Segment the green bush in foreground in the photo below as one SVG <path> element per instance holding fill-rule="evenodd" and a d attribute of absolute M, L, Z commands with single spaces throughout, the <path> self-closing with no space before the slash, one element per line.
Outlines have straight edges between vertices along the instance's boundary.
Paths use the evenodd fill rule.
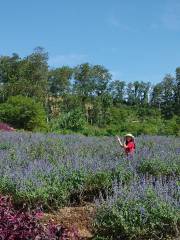
<path fill-rule="evenodd" d="M 46 175 L 42 172 L 34 173 L 34 177 L 37 179 L 34 183 L 33 179 L 25 180 L 22 187 L 19 188 L 8 176 L 0 179 L 0 192 L 5 195 L 8 194 L 12 195 L 14 201 L 17 205 L 21 205 L 25 202 L 32 206 L 38 204 L 42 204 L 46 208 L 55 208 L 64 206 L 70 204 L 68 203 L 79 201 L 84 199 L 88 200 L 92 200 L 96 197 L 98 197 L 100 193 L 107 194 L 108 192 L 112 192 L 112 186 L 114 181 L 122 182 L 128 184 L 132 177 L 132 173 L 127 171 L 124 167 L 120 166 L 115 170 L 107 171 L 88 172 L 81 170 L 73 170 L 69 173 L 68 169 L 59 169 Z"/>
<path fill-rule="evenodd" d="M 178 227 L 180 226 L 180 213 L 179 209 L 159 198 L 152 190 L 148 190 L 145 196 L 141 198 L 126 198 L 128 199 L 121 198 L 117 200 L 114 204 L 109 204 L 105 203 L 98 209 L 94 225 L 95 232 L 97 237 L 93 239 L 109 239 L 113 240 L 122 239 L 132 239 L 136 240 L 143 239 L 165 239 L 165 237 L 177 236 L 179 233 Z"/>

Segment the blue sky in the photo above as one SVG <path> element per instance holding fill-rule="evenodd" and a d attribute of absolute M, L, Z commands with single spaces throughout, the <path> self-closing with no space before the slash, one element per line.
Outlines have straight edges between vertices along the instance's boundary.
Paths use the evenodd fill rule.
<path fill-rule="evenodd" d="M 129 81 L 136 81 L 134 80 L 157 82 L 161 81 L 166 73 L 174 74 L 176 67 L 180 66 L 180 0 L 50 0 L 0 0 L 0 55 L 10 55 L 15 52 L 19 54 L 23 57 L 31 53 L 35 47 L 40 46 L 44 47 L 49 53 L 49 66 L 56 67 L 66 65 L 74 66 L 84 62 L 89 62 L 93 64 L 102 64 L 110 70 L 114 79 Z"/>

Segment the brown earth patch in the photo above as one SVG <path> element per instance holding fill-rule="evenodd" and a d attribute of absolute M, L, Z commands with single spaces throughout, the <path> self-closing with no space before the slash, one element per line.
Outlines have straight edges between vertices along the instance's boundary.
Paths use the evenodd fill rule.
<path fill-rule="evenodd" d="M 50 220 L 53 221 L 58 224 L 63 224 L 65 227 L 70 228 L 75 227 L 78 231 L 79 234 L 82 239 L 90 239 L 93 237 L 92 228 L 92 224 L 93 218 L 95 214 L 95 207 L 93 204 L 89 204 L 85 206 L 73 207 L 65 207 L 56 211 L 57 212 L 43 214 L 45 215 L 44 216 L 42 220 L 45 224 L 46 223 Z"/>

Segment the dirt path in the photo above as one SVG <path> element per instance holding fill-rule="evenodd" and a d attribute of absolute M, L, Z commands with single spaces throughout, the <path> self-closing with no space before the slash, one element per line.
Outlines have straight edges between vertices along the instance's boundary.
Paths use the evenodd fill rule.
<path fill-rule="evenodd" d="M 78 231 L 80 235 L 83 239 L 91 239 L 93 235 L 92 234 L 92 228 L 91 226 L 93 218 L 95 214 L 95 206 L 91 204 L 92 205 L 88 205 L 80 207 L 67 207 L 60 209 L 54 213 L 44 215 L 43 222 L 49 222 L 47 221 L 52 220 L 56 223 L 61 223 L 66 226 L 72 228 L 70 227 L 75 227 Z"/>

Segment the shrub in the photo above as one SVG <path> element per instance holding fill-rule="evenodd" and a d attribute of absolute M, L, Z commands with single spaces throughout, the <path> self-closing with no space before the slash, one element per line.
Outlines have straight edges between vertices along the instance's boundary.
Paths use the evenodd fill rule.
<path fill-rule="evenodd" d="M 179 176 L 180 174 L 180 167 L 179 165 L 175 163 L 171 163 L 171 164 L 161 160 L 155 159 L 151 159 L 153 160 L 147 160 L 141 161 L 138 167 L 138 172 L 143 174 L 147 173 L 154 176 Z"/>
<path fill-rule="evenodd" d="M 133 172 L 128 169 L 127 169 L 121 165 L 118 165 L 112 172 L 112 180 L 114 180 L 118 182 L 122 182 L 124 184 L 128 184 L 130 181 L 131 180 L 133 179 Z"/>
<path fill-rule="evenodd" d="M 157 196 L 155 192 L 150 189 L 148 189 L 146 193 L 143 197 L 139 198 L 132 197 L 133 195 L 128 196 L 124 197 L 120 197 L 115 203 L 110 202 L 109 204 L 105 203 L 99 207 L 94 224 L 94 228 L 96 233 L 99 237 L 105 237 L 112 240 L 121 239 L 132 239 L 136 240 L 141 239 L 155 239 L 159 238 L 164 239 L 163 237 L 179 235 L 178 227 L 180 223 L 180 213 L 178 209 L 174 206 Z M 94 238 L 97 239 L 104 239 L 102 238 Z"/>
<path fill-rule="evenodd" d="M 66 129 L 75 131 L 83 129 L 86 123 L 86 121 L 83 112 L 79 109 L 74 109 L 76 110 L 72 110 L 67 113 L 63 113 L 59 118 L 54 121 L 52 121 L 51 125 L 51 130 L 55 130 Z"/>
<path fill-rule="evenodd" d="M 21 129 L 29 130 L 33 130 L 37 128 L 45 128 L 46 126 L 46 117 L 44 109 L 41 103 L 35 102 L 35 100 L 31 98 L 22 96 L 15 96 L 9 98 L 6 103 L 0 104 L 0 119 L 4 122 L 8 122 L 6 123 L 10 124 L 16 128 Z"/>
<path fill-rule="evenodd" d="M 93 173 L 88 175 L 85 183 L 85 187 L 86 191 L 93 192 L 99 192 L 108 189 L 110 186 L 111 188 L 112 182 L 111 173 L 107 171 L 98 171 L 100 172 Z"/>

